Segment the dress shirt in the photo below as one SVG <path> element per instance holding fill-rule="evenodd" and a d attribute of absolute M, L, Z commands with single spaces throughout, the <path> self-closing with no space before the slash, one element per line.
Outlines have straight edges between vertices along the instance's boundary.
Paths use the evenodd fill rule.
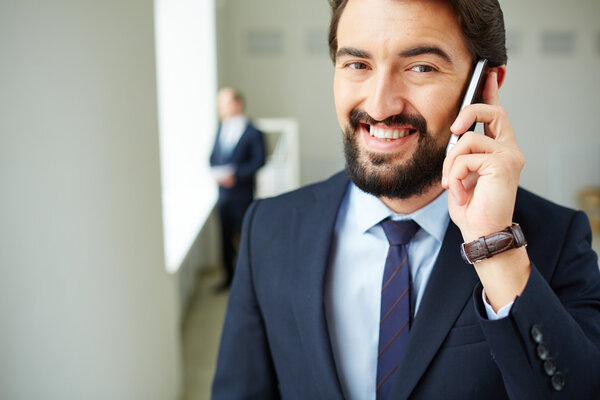
<path fill-rule="evenodd" d="M 222 121 L 219 143 L 222 154 L 227 155 L 231 154 L 245 130 L 249 120 L 243 115 L 239 115 L 234 117 L 228 118 Z"/>
<path fill-rule="evenodd" d="M 325 291 L 325 309 L 335 363 L 345 399 L 376 399 L 376 379 L 380 316 L 381 286 L 389 243 L 379 222 L 389 217 L 393 220 L 413 219 L 421 228 L 407 246 L 412 280 L 412 300 L 417 314 L 428 281 L 438 256 L 450 220 L 447 204 L 447 191 L 443 191 L 437 198 L 422 208 L 408 215 L 396 214 L 375 196 L 365 193 L 351 182 L 339 209 L 335 229 L 335 233 Z M 489 307 L 488 318 L 496 319 L 508 314 L 510 306 L 497 315 Z"/>

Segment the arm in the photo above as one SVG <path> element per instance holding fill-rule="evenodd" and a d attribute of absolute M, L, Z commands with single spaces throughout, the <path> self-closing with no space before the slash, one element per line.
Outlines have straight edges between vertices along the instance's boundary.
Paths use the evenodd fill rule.
<path fill-rule="evenodd" d="M 254 126 L 250 125 L 251 133 L 252 136 L 246 145 L 248 147 L 246 156 L 242 162 L 236 164 L 236 170 L 235 175 L 237 181 L 242 181 L 252 179 L 256 173 L 265 163 L 265 149 L 263 133 L 256 129 Z"/>
<path fill-rule="evenodd" d="M 220 133 L 221 129 L 221 125 L 219 125 L 211 153 L 209 160 L 210 166 L 212 167 L 218 164 L 217 155 L 217 149 L 219 141 Z"/>
<path fill-rule="evenodd" d="M 251 235 L 253 220 L 258 203 L 254 202 L 249 208 L 244 221 L 242 232 L 242 240 L 235 272 L 235 278 L 231 289 L 218 356 L 217 366 L 212 388 L 212 399 L 244 399 L 248 398 L 279 399 L 277 378 L 274 369 L 268 346 L 264 323 L 254 290 L 252 271 L 251 252 Z"/>
<path fill-rule="evenodd" d="M 481 299 L 481 286 L 475 291 L 476 307 L 482 328 L 491 348 L 492 354 L 502 373 L 507 391 L 512 398 L 544 399 L 561 398 L 594 399 L 600 392 L 600 279 L 596 255 L 590 248 L 590 229 L 584 214 L 575 212 L 566 233 L 558 263 L 548 283 L 534 265 L 525 288 L 514 304 L 508 318 L 492 322 L 486 319 Z"/>
<path fill-rule="evenodd" d="M 590 226 L 582 215 L 575 213 L 562 242 L 561 256 L 554 265 L 543 267 L 554 272 L 547 282 L 530 260 L 526 248 L 513 249 L 477 263 L 473 265 L 481 283 L 475 294 L 475 299 L 484 332 L 511 398 L 525 399 L 550 398 L 554 395 L 582 399 L 591 398 L 599 392 L 600 372 L 600 288 L 597 259 L 590 247 Z M 465 243 L 498 231 L 510 225 L 512 221 L 519 178 L 524 162 L 506 113 L 499 105 L 498 92 L 498 72 L 503 73 L 503 69 L 489 73 L 484 92 L 484 103 L 468 106 L 462 111 L 452 127 L 453 133 L 461 133 L 476 120 L 485 124 L 485 135 L 467 133 L 450 152 L 444 163 L 443 184 L 450 192 L 448 199 L 450 216 L 460 229 Z M 485 288 L 486 297 L 495 311 L 514 300 L 513 306 L 508 317 L 495 321 L 487 321 L 481 298 L 481 287 Z M 541 328 L 544 343 L 556 363 L 556 371 L 552 371 L 551 364 L 545 367 L 538 353 L 538 346 L 531 331 L 534 325 Z M 553 386 L 551 379 L 559 371 L 564 374 L 567 384 Z"/>

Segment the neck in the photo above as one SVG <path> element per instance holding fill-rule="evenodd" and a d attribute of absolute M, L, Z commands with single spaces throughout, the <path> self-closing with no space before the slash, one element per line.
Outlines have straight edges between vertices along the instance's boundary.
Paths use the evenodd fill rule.
<path fill-rule="evenodd" d="M 222 120 L 222 122 L 230 121 L 236 119 L 237 119 L 244 116 L 243 114 L 235 114 L 237 115 L 233 115 L 226 117 L 225 116 Z"/>
<path fill-rule="evenodd" d="M 408 214 L 412 213 L 428 204 L 438 197 L 444 190 L 441 185 L 437 184 L 431 187 L 423 193 L 406 199 L 402 199 L 382 197 L 379 198 L 386 206 L 398 214 Z"/>

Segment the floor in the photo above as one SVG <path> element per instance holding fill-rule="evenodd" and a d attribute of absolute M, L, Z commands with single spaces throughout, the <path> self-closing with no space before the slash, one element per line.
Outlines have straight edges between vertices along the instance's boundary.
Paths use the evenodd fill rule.
<path fill-rule="evenodd" d="M 196 293 L 191 302 L 182 330 L 182 346 L 184 395 L 180 400 L 210 400 L 210 389 L 213 376 L 226 305 L 228 292 L 215 293 L 214 288 L 221 280 L 220 271 L 215 269 L 204 269 L 199 276 Z"/>

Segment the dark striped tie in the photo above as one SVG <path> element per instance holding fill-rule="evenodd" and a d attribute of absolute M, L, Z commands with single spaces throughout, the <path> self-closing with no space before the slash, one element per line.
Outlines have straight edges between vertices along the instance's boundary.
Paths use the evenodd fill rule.
<path fill-rule="evenodd" d="M 386 219 L 381 223 L 390 245 L 386 261 L 382 284 L 377 375 L 377 400 L 386 399 L 391 387 L 393 374 L 397 368 L 407 342 L 410 328 L 411 302 L 411 286 L 410 271 L 406 246 L 418 230 L 420 226 L 412 220 L 404 221 L 393 221 Z"/>

